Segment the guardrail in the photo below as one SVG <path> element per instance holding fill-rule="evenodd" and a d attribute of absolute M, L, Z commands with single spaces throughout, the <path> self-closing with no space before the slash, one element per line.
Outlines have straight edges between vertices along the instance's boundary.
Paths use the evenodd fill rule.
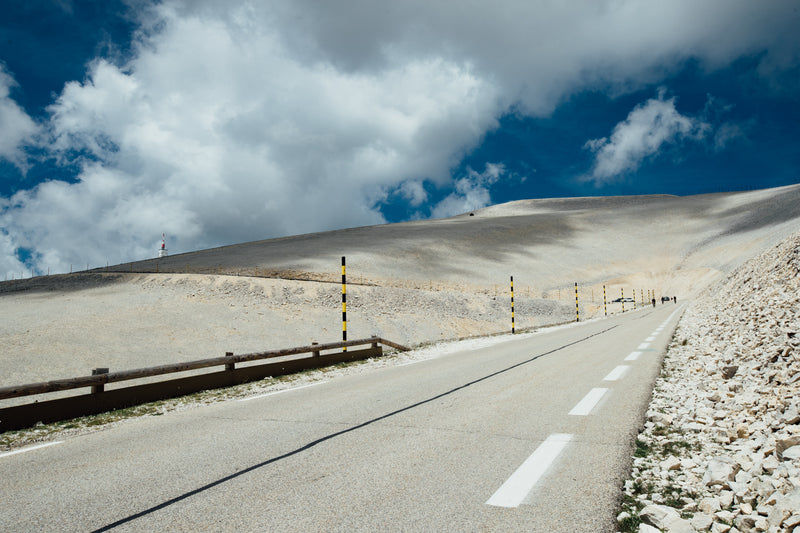
<path fill-rule="evenodd" d="M 0 387 L 0 400 L 5 399 L 87 387 L 100 387 L 108 383 L 117 382 L 154 376 L 200 369 L 215 366 L 225 365 L 227 370 L 233 370 L 236 363 L 240 363 L 264 359 L 295 355 L 306 353 L 312 353 L 317 357 L 320 351 L 369 344 L 376 348 L 379 343 L 404 351 L 408 351 L 406 347 L 378 337 L 372 338 L 325 344 L 315 344 L 308 346 L 263 352 L 226 356 L 206 359 L 117 372 L 101 372 L 88 376 L 50 381 L 16 386 Z M 102 389 L 96 389 L 92 392 L 102 392 Z"/>
<path fill-rule="evenodd" d="M 32 426 L 38 422 L 53 422 L 184 395 L 204 390 L 240 384 L 271 376 L 278 376 L 315 368 L 382 355 L 380 344 L 403 351 L 409 348 L 376 336 L 369 338 L 332 343 L 320 344 L 270 351 L 235 355 L 231 353 L 219 357 L 109 373 L 107 368 L 93 369 L 93 375 L 13 386 L 0 387 L 0 400 L 91 387 L 91 393 L 0 408 L 0 432 Z M 103 389 L 106 384 L 156 376 L 198 370 L 215 366 L 223 366 L 225 370 L 107 390 Z M 310 352 L 311 357 L 295 358 L 273 363 L 236 368 L 235 364 L 297 355 Z M 344 351 L 345 347 L 371 345 L 367 349 Z M 320 352 L 338 349 L 344 350 L 330 355 Z"/>

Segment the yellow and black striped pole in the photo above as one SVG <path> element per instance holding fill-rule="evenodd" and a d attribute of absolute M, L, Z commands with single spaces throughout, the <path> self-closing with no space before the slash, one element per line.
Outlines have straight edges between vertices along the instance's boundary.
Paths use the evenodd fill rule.
<path fill-rule="evenodd" d="M 603 285 L 603 294 L 604 308 L 604 312 L 606 318 L 608 316 L 607 309 L 607 304 L 606 287 L 607 286 Z"/>
<path fill-rule="evenodd" d="M 635 292 L 636 292 L 634 288 L 633 291 L 633 308 L 635 311 L 637 307 L 636 305 L 636 301 L 635 296 L 636 296 Z"/>
<path fill-rule="evenodd" d="M 623 314 L 625 312 L 624 299 L 624 288 L 621 288 L 621 300 L 622 310 Z"/>
<path fill-rule="evenodd" d="M 579 283 L 575 282 L 575 292 L 576 312 L 576 322 L 579 322 L 579 310 L 578 289 L 578 284 Z"/>
<path fill-rule="evenodd" d="M 515 326 L 514 303 L 514 293 L 513 276 L 510 277 L 511 300 L 511 331 L 513 335 L 515 332 Z"/>
<path fill-rule="evenodd" d="M 346 275 L 345 260 L 345 256 L 342 256 L 342 264 L 341 268 L 342 272 L 342 324 L 342 338 L 343 342 L 347 342 L 347 329 L 346 306 Z M 347 351 L 347 347 L 343 347 L 343 352 Z"/>

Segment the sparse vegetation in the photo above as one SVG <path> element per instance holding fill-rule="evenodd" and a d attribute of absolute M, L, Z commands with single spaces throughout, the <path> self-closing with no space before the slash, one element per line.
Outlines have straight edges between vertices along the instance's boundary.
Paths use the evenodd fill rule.
<path fill-rule="evenodd" d="M 650 446 L 646 443 L 640 439 L 636 439 L 635 443 L 636 447 L 634 454 L 635 457 L 646 457 L 650 452 Z"/>
<path fill-rule="evenodd" d="M 639 514 L 642 507 L 640 502 L 628 495 L 623 493 L 623 499 L 621 507 L 621 512 L 627 513 L 629 515 L 618 521 L 619 526 L 622 533 L 634 533 L 638 532 L 641 521 Z"/>

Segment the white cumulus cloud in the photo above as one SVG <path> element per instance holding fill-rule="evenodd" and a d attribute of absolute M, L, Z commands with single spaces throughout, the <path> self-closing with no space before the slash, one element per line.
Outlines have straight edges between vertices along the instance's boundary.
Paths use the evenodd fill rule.
<path fill-rule="evenodd" d="M 88 63 L 85 79 L 70 81 L 52 103 L 40 136 L 36 125 L 10 97 L 11 78 L 0 72 L 0 156 L 24 169 L 24 149 L 29 143 L 81 168 L 74 183 L 49 181 L 0 201 L 1 248 L 11 267 L 18 264 L 17 250 L 30 250 L 30 267 L 65 271 L 71 263 L 100 265 L 155 255 L 162 231 L 167 233 L 171 251 L 184 251 L 260 238 L 383 222 L 379 204 L 394 190 L 419 212 L 442 216 L 481 207 L 491 202 L 491 187 L 504 173 L 501 165 L 463 176 L 452 175 L 459 164 L 509 110 L 528 115 L 547 115 L 570 95 L 586 89 L 619 93 L 661 80 L 690 58 L 707 70 L 726 65 L 744 55 L 761 57 L 772 69 L 797 67 L 789 58 L 800 57 L 792 1 L 710 0 L 639 1 L 585 0 L 562 2 L 508 0 L 457 7 L 443 0 L 388 2 L 292 0 L 167 1 L 133 4 L 139 19 L 130 59 L 123 64 L 100 57 Z M 606 180 L 637 165 L 665 144 L 701 134 L 695 119 L 676 113 L 673 100 L 657 99 L 637 110 L 606 139 L 587 144 L 597 151 L 596 180 Z M 436 206 L 426 190 L 452 193 Z M 645 135 L 645 142 L 634 139 L 636 128 Z"/>
<path fill-rule="evenodd" d="M 68 83 L 50 109 L 50 147 L 65 160 L 81 154 L 78 183 L 48 182 L 12 197 L 0 214 L 0 219 L 18 246 L 35 250 L 37 263 L 66 271 L 70 263 L 95 265 L 153 256 L 162 230 L 171 236 L 170 249 L 186 250 L 281 235 L 385 222 L 375 205 L 383 190 L 414 176 L 447 185 L 454 152 L 477 143 L 485 131 L 496 125 L 496 88 L 476 76 L 470 65 L 433 57 L 388 64 L 377 72 L 344 72 L 324 61 L 300 63 L 277 37 L 274 27 L 254 23 L 241 6 L 242 16 L 219 20 L 202 13 L 180 16 L 164 5 L 158 13 L 163 29 L 142 39 L 135 59 L 120 67 L 103 60 L 93 61 L 85 81 Z M 407 188 L 414 201 L 422 202 L 421 191 Z"/>
<path fill-rule="evenodd" d="M 408 200 L 409 206 L 418 207 L 428 200 L 428 195 L 424 187 L 424 184 L 419 180 L 410 180 L 402 183 L 399 188 L 398 191 L 402 196 Z"/>
<path fill-rule="evenodd" d="M 468 167 L 466 176 L 456 179 L 453 192 L 434 206 L 431 213 L 433 218 L 444 218 L 482 208 L 490 205 L 490 187 L 506 174 L 506 170 L 504 164 L 487 163 L 483 172 L 478 172 Z"/>
<path fill-rule="evenodd" d="M 595 159 L 590 178 L 599 184 L 619 179 L 627 173 L 637 170 L 645 159 L 657 156 L 664 145 L 672 144 L 685 140 L 701 140 L 711 128 L 709 124 L 699 119 L 680 114 L 675 107 L 675 98 L 664 99 L 664 91 L 660 91 L 658 97 L 650 100 L 634 108 L 624 121 L 617 124 L 610 136 L 587 141 L 584 147 L 595 153 Z"/>
<path fill-rule="evenodd" d="M 4 158 L 24 172 L 28 167 L 27 157 L 24 150 L 25 145 L 32 143 L 34 138 L 38 131 L 38 126 L 28 115 L 10 96 L 11 89 L 17 85 L 12 76 L 5 69 L 0 62 L 0 133 L 0 158 Z"/>

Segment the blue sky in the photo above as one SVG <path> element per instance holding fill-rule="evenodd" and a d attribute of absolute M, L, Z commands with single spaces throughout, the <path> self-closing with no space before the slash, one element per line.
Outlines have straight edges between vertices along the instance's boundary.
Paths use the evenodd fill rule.
<path fill-rule="evenodd" d="M 504 0 L 455 9 L 450 1 L 364 2 L 360 0 L 317 2 L 302 0 L 177 2 L 33 0 L 3 2 L 0 14 L 0 270 L 10 275 L 66 271 L 73 265 L 104 265 L 155 256 L 164 231 L 172 253 L 245 241 L 361 225 L 446 216 L 516 199 L 665 193 L 682 195 L 772 187 L 800 182 L 800 2 L 785 0 L 574 1 L 564 2 Z"/>

